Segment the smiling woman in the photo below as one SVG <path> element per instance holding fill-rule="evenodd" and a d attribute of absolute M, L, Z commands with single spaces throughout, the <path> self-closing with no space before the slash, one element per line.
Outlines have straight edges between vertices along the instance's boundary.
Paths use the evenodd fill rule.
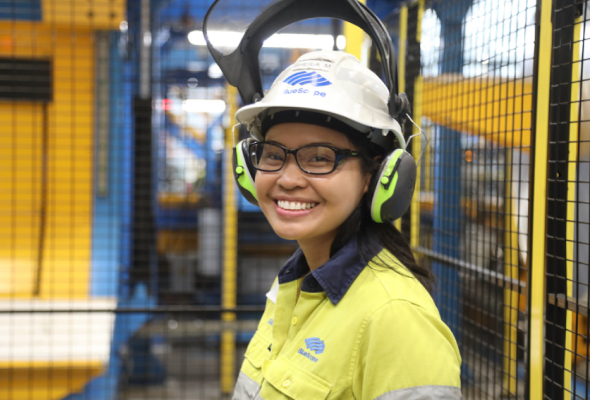
<path fill-rule="evenodd" d="M 234 150 L 234 174 L 240 190 L 251 203 L 259 205 L 275 232 L 283 238 L 297 241 L 300 247 L 281 269 L 268 293 L 265 311 L 246 353 L 235 390 L 234 399 L 460 399 L 460 354 L 453 334 L 443 322 L 429 292 L 434 280 L 431 271 L 417 263 L 406 241 L 392 222 L 406 212 L 412 198 L 416 176 L 416 164 L 406 147 L 400 123 L 409 111 L 403 94 L 398 95 L 389 40 L 375 34 L 386 65 L 389 87 L 352 55 L 333 51 L 321 51 L 305 54 L 279 75 L 267 94 L 241 70 L 237 85 L 246 105 L 237 111 L 236 120 L 247 125 L 252 137 L 237 144 Z M 215 59 L 231 83 L 240 52 L 219 56 Z M 378 31 L 383 25 L 367 10 L 354 8 Z M 273 33 L 270 29 L 263 35 L 255 30 L 244 34 L 253 43 Z M 287 9 L 294 1 L 279 0 L 274 9 Z M 358 1 L 338 1 L 338 6 L 360 7 Z"/>
<path fill-rule="evenodd" d="M 366 126 L 361 118 L 350 119 L 355 105 L 337 98 L 343 76 L 349 79 L 341 97 L 355 92 L 354 84 L 365 87 L 364 98 L 357 102 L 373 115 L 386 112 L 387 92 L 378 77 L 348 54 L 335 52 L 316 52 L 305 55 L 280 75 L 263 100 L 239 109 L 235 118 L 250 127 L 253 137 L 236 145 L 236 176 L 239 186 L 262 211 L 276 233 L 283 238 L 297 241 L 300 247 L 282 269 L 268 295 L 267 305 L 256 334 L 248 348 L 236 388 L 234 399 L 327 398 L 373 399 L 382 396 L 389 399 L 461 399 L 459 375 L 461 359 L 453 334 L 442 321 L 429 293 L 434 280 L 431 271 L 416 262 L 406 241 L 391 223 L 406 210 L 413 191 L 416 164 L 403 148 L 405 144 L 396 120 L 389 116 L 389 128 Z M 295 98 L 283 89 L 304 62 L 308 71 L 319 64 L 322 82 L 330 82 L 323 88 L 329 101 L 312 104 L 308 97 Z M 333 102 L 340 102 L 340 112 L 330 108 Z"/>

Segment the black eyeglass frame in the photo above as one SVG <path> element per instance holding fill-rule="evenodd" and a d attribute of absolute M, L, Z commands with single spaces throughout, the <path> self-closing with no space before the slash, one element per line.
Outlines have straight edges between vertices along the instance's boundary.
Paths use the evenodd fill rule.
<path fill-rule="evenodd" d="M 359 153 L 348 149 L 340 149 L 329 145 L 319 144 L 311 144 L 295 149 L 290 149 L 284 146 L 274 142 L 258 141 L 253 141 L 248 148 L 248 155 L 253 167 L 257 170 L 265 172 L 278 172 L 284 167 L 287 161 L 287 156 L 292 153 L 298 166 L 303 172 L 312 175 L 326 175 L 334 172 L 342 161 L 348 158 L 359 156 Z M 297 153 L 301 150 L 310 147 L 323 147 L 328 148 L 334 151 L 336 155 L 333 168 L 328 172 L 324 172 L 318 173 L 305 170 L 299 163 Z M 261 144 L 266 144 L 275 146 L 280 148 L 286 153 L 282 164 L 278 169 L 270 170 L 263 169 L 256 167 L 252 161 L 252 147 Z"/>

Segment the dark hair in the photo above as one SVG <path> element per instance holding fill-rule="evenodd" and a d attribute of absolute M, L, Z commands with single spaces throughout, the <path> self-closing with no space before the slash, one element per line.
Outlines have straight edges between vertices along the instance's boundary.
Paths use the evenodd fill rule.
<path fill-rule="evenodd" d="M 417 263 L 414 257 L 409 245 L 403 235 L 390 223 L 378 223 L 373 220 L 370 214 L 371 189 L 368 191 L 356 208 L 341 226 L 337 235 L 331 246 L 330 256 L 332 256 L 356 235 L 361 257 L 366 263 L 384 248 L 397 258 L 401 264 L 407 268 L 430 293 L 436 283 L 432 270 Z M 374 174 L 378 171 L 381 161 L 385 155 L 385 151 L 379 147 L 369 142 L 363 136 L 344 133 L 359 153 L 364 172 Z M 377 266 L 389 268 L 400 274 L 405 274 L 379 257 Z"/>

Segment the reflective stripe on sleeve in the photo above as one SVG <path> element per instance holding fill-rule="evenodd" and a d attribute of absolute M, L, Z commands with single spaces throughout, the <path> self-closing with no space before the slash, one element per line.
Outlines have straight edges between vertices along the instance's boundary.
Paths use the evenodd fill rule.
<path fill-rule="evenodd" d="M 247 376 L 244 372 L 240 372 L 238 378 L 232 400 L 250 400 L 255 399 L 259 392 L 261 388 L 256 381 Z"/>
<path fill-rule="evenodd" d="M 432 385 L 428 386 L 420 386 L 396 390 L 388 392 L 374 399 L 376 400 L 444 400 L 462 400 L 462 395 L 460 389 L 452 386 L 445 386 Z"/>

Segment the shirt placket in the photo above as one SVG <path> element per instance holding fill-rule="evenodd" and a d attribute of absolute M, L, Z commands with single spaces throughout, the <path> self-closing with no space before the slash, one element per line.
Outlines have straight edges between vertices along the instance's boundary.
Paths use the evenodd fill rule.
<path fill-rule="evenodd" d="M 298 334 L 303 330 L 305 330 L 306 324 L 310 317 L 314 312 L 326 298 L 325 293 L 312 293 L 301 291 L 299 298 L 292 313 L 290 329 L 288 335 L 288 340 L 291 341 L 296 340 Z M 314 331 L 309 333 L 314 334 Z"/>
<path fill-rule="evenodd" d="M 292 316 L 297 300 L 298 280 L 293 281 L 280 284 L 275 307 L 275 313 L 273 321 L 272 338 L 272 343 L 270 359 L 276 359 L 284 345 L 288 337 L 289 331 L 292 324 Z"/>

